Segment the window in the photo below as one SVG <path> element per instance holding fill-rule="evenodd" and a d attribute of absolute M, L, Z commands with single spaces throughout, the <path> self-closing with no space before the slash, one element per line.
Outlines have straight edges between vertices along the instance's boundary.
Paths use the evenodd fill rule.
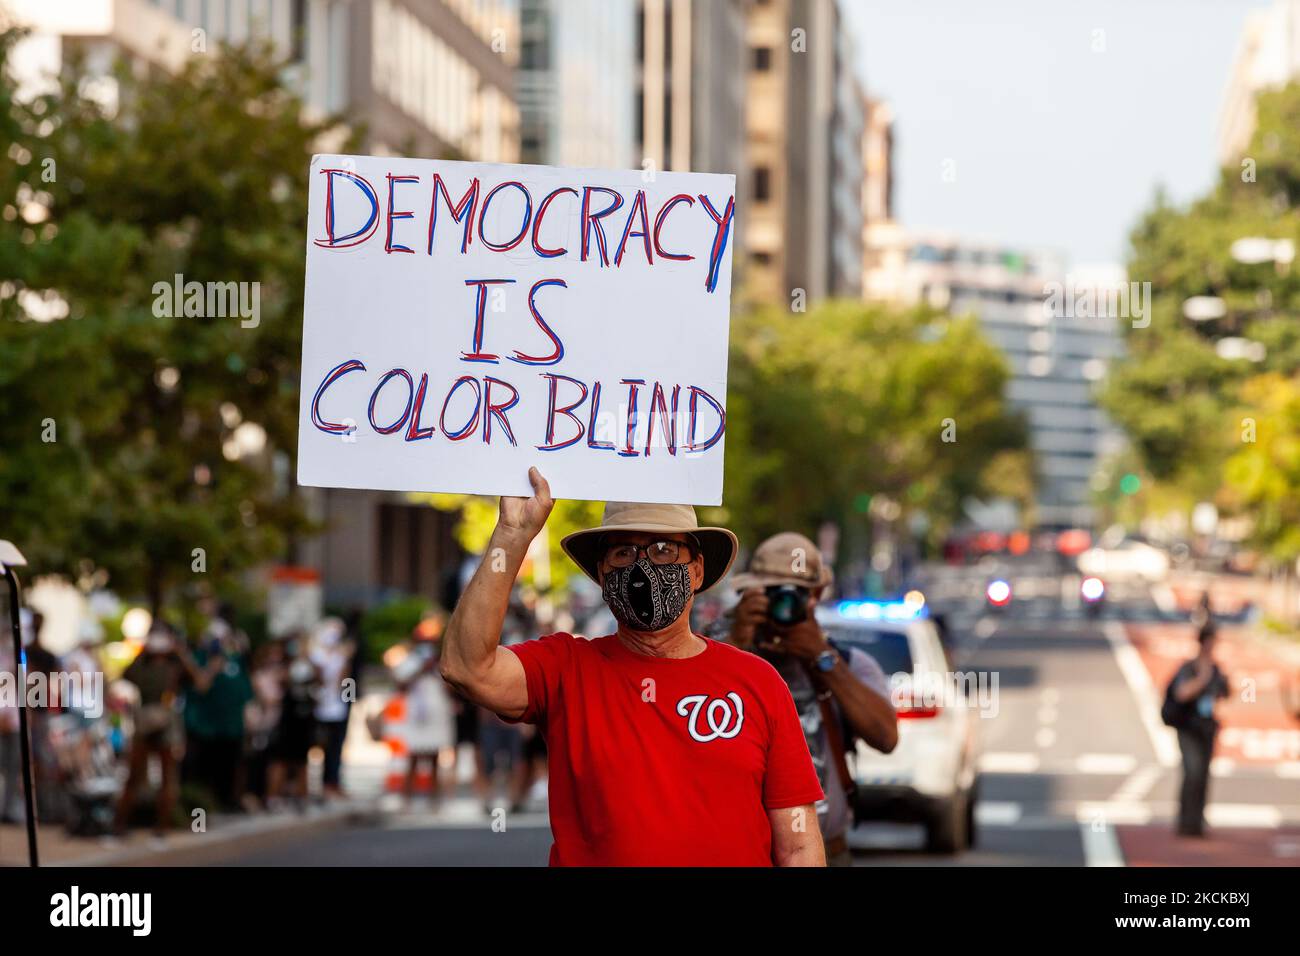
<path fill-rule="evenodd" d="M 832 624 L 825 628 L 829 637 L 843 646 L 855 648 L 868 654 L 875 659 L 885 674 L 910 673 L 913 669 L 913 663 L 906 634 Z"/>
<path fill-rule="evenodd" d="M 294 0 L 291 9 L 292 60 L 296 62 L 305 62 L 306 54 L 308 23 L 308 17 L 306 0 Z"/>
<path fill-rule="evenodd" d="M 755 47 L 752 51 L 752 65 L 755 72 L 766 72 L 770 70 L 772 65 L 772 51 L 770 47 Z"/>
<path fill-rule="evenodd" d="M 766 167 L 755 167 L 753 175 L 753 200 L 758 201 L 768 201 L 771 197 L 770 170 Z"/>

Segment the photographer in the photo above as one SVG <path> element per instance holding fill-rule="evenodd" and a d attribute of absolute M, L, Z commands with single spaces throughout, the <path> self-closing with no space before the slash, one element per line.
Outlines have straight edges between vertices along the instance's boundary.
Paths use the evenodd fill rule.
<path fill-rule="evenodd" d="M 817 806 L 829 866 L 852 865 L 846 837 L 853 818 L 853 797 L 856 785 L 847 767 L 846 755 L 856 736 L 875 749 L 888 754 L 898 743 L 896 715 L 890 702 L 887 678 L 873 658 L 858 649 L 834 646 L 816 623 L 813 611 L 833 577 L 813 543 L 802 535 L 787 531 L 766 540 L 755 550 L 748 572 L 735 575 L 732 585 L 742 594 L 731 614 L 718 622 L 715 633 L 739 647 L 755 652 L 772 663 L 790 688 L 825 796 Z"/>

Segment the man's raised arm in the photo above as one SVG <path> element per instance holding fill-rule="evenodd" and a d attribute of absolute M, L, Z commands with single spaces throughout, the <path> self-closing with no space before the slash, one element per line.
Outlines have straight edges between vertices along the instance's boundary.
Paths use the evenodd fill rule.
<path fill-rule="evenodd" d="M 553 507 L 548 483 L 535 467 L 528 470 L 533 493 L 529 498 L 501 496 L 498 520 L 482 560 L 451 616 L 442 644 L 440 671 L 445 680 L 467 698 L 506 718 L 519 718 L 529 703 L 524 668 L 515 654 L 498 646 L 512 588 L 532 540 L 542 530 Z"/>

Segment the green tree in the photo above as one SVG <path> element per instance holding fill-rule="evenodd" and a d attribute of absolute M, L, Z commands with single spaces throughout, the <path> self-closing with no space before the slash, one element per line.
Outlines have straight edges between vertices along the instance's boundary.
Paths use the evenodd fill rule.
<path fill-rule="evenodd" d="M 1128 435 L 1138 465 L 1155 484 L 1147 504 L 1186 510 L 1199 501 L 1214 501 L 1223 512 L 1253 517 L 1257 542 L 1277 559 L 1300 556 L 1300 542 L 1278 521 L 1283 497 L 1300 497 L 1300 487 L 1285 470 L 1266 478 L 1259 468 L 1289 440 L 1284 435 L 1298 424 L 1269 398 L 1270 389 L 1286 389 L 1300 376 L 1300 327 L 1294 320 L 1300 305 L 1300 278 L 1285 252 L 1285 242 L 1300 242 L 1300 84 L 1259 96 L 1257 129 L 1240 163 L 1225 167 L 1211 192 L 1183 208 L 1174 207 L 1160 193 L 1131 234 L 1130 279 L 1151 282 L 1151 325 L 1126 330 L 1127 358 L 1114 366 L 1101 396 L 1106 410 Z M 1235 242 L 1254 237 L 1281 242 L 1272 261 L 1245 261 L 1233 252 Z M 1222 300 L 1223 317 L 1195 322 L 1186 316 L 1186 303 L 1195 296 Z M 1243 447 L 1253 439 L 1242 422 L 1256 417 L 1268 449 Z M 1230 339 L 1244 339 L 1263 347 L 1264 356 L 1240 357 Z"/>
<path fill-rule="evenodd" d="M 422 501 L 443 511 L 457 513 L 458 517 L 455 532 L 458 544 L 469 554 L 481 554 L 485 551 L 498 516 L 498 498 L 488 496 L 457 494 L 430 494 L 416 493 L 409 496 L 416 501 Z M 602 519 L 603 502 L 562 499 L 557 501 L 546 526 L 550 572 L 549 589 L 563 591 L 572 576 L 580 573 L 564 553 L 560 545 L 562 538 L 573 531 L 597 526 Z M 539 586 L 533 561 L 528 560 L 522 570 L 522 577 L 528 584 Z"/>
<path fill-rule="evenodd" d="M 867 502 L 881 495 L 897 505 L 898 517 L 924 513 L 936 537 L 956 520 L 966 499 L 985 494 L 1011 494 L 1027 502 L 1032 492 L 1024 424 L 1005 404 L 1004 389 L 1009 373 L 1001 353 L 983 337 L 974 318 L 950 318 L 934 312 L 844 301 L 821 304 L 802 316 L 772 309 L 741 315 L 732 321 L 725 502 L 720 517 L 750 542 L 785 528 L 813 533 L 826 520 L 847 528 L 863 522 Z"/>
<path fill-rule="evenodd" d="M 94 572 L 120 593 L 145 596 L 156 608 L 169 599 L 232 586 L 241 570 L 282 552 L 288 536 L 307 528 L 288 483 L 296 440 L 307 174 L 313 144 L 338 123 L 305 119 L 301 102 L 281 84 L 281 67 L 264 48 L 231 49 L 192 58 L 176 76 L 119 65 L 111 74 L 117 93 L 106 105 L 80 63 L 69 64 L 52 90 L 20 102 L 5 67 L 18 35 L 0 34 L 0 121 L 9 147 L 0 160 L 0 392 L 6 413 L 0 421 L 0 498 L 5 504 L 5 533 L 24 545 L 37 568 L 79 576 Z M 259 294 L 260 315 L 177 315 L 160 294 L 179 273 L 189 283 L 246 283 Z M 267 436 L 261 453 L 241 454 L 232 439 L 238 436 Z"/>

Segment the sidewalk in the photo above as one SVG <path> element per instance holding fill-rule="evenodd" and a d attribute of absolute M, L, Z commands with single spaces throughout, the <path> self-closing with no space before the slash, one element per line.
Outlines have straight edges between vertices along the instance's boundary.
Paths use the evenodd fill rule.
<path fill-rule="evenodd" d="M 1211 773 L 1216 777 L 1266 774 L 1261 779 L 1300 780 L 1300 722 L 1289 709 L 1300 678 L 1300 648 L 1246 625 L 1221 624 L 1216 655 L 1230 682 L 1230 696 L 1219 705 L 1220 729 Z M 1279 826 L 1248 819 L 1216 821 L 1214 801 L 1207 810 L 1210 834 L 1204 839 L 1180 838 L 1174 832 L 1172 820 L 1122 823 L 1115 826 L 1119 849 L 1128 866 L 1300 866 L 1300 826 L 1282 820 Z M 1159 696 L 1178 667 L 1197 652 L 1197 644 L 1191 623 L 1128 623 L 1123 626 Z M 1216 574 L 1171 579 L 1165 597 L 1178 610 L 1189 612 L 1208 589 L 1214 609 L 1229 613 L 1239 610 L 1246 601 L 1262 604 L 1257 581 Z"/>
<path fill-rule="evenodd" d="M 281 841 L 295 839 L 319 830 L 346 826 L 357 819 L 368 819 L 374 812 L 388 771 L 389 750 L 371 741 L 364 727 L 364 710 L 357 706 L 353 711 L 344 750 L 343 784 L 349 799 L 308 806 L 302 813 L 292 810 L 242 815 L 211 814 L 207 821 L 207 832 L 196 833 L 179 828 L 160 840 L 145 829 L 136 829 L 124 837 L 70 837 L 61 824 L 42 826 L 37 834 L 41 865 L 113 866 L 134 865 L 184 866 L 217 863 L 244 850 L 272 846 Z M 0 866 L 25 866 L 28 862 L 25 826 L 0 823 Z M 314 761 L 310 770 L 313 792 L 318 791 L 320 765 Z"/>
<path fill-rule="evenodd" d="M 372 805 L 370 800 L 349 800 L 308 808 L 305 813 L 289 812 L 265 813 L 248 816 L 214 816 L 209 819 L 207 831 L 201 834 L 179 829 L 159 839 L 146 830 L 135 829 L 125 837 L 72 837 L 59 824 L 42 827 L 37 835 L 42 866 L 120 866 L 143 865 L 185 866 L 217 862 L 223 857 L 254 846 L 261 848 L 321 830 L 343 826 L 369 812 Z M 22 825 L 0 824 L 0 866 L 25 866 L 27 862 L 26 830 Z"/>
<path fill-rule="evenodd" d="M 1211 828 L 1204 839 L 1179 838 L 1174 833 L 1171 823 L 1143 826 L 1121 825 L 1116 828 L 1121 851 L 1127 866 L 1262 866 L 1271 867 L 1300 866 L 1300 827 L 1266 828 Z"/>

